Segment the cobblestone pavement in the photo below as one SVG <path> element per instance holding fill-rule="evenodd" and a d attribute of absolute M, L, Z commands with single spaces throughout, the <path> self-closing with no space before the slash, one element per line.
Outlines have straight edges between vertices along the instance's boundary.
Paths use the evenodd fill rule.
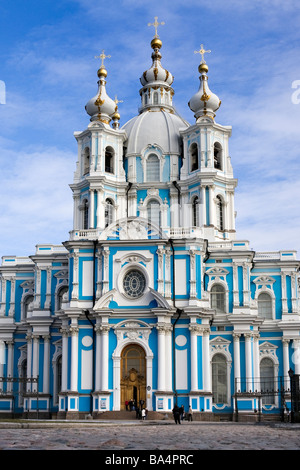
<path fill-rule="evenodd" d="M 300 450 L 300 425 L 296 424 L 282 423 L 267 424 L 257 423 L 250 424 L 238 423 L 224 423 L 184 422 L 180 425 L 176 425 L 172 420 L 167 421 L 136 421 L 82 422 L 47 422 L 31 421 L 19 423 L 7 422 L 0 422 L 0 450 L 99 450 L 106 451 L 167 450 L 175 452 L 181 451 L 216 450 Z"/>

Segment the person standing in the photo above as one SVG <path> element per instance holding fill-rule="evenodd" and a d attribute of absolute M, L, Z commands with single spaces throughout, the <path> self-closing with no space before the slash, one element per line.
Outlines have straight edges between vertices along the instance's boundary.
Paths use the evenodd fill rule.
<path fill-rule="evenodd" d="M 193 412 L 191 406 L 189 406 L 188 415 L 188 421 L 193 421 Z"/>
<path fill-rule="evenodd" d="M 176 405 L 175 405 L 172 411 L 173 411 L 174 421 L 175 419 L 175 424 L 181 424 L 180 419 L 180 408 Z"/>

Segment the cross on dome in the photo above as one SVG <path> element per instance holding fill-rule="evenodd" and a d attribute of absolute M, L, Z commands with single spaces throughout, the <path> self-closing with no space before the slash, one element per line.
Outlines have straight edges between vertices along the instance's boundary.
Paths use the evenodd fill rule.
<path fill-rule="evenodd" d="M 104 54 L 104 50 L 102 50 L 102 52 L 99 56 L 95 56 L 95 59 L 101 59 L 101 67 L 104 67 L 104 59 L 107 58 L 111 58 L 111 56 L 110 55 L 106 55 Z"/>
<path fill-rule="evenodd" d="M 155 19 L 154 23 L 148 23 L 148 26 L 154 26 L 155 30 L 155 36 L 153 37 L 157 38 L 159 37 L 157 31 L 159 25 L 163 25 L 166 23 L 164 22 L 160 22 L 160 24 L 157 20 L 158 18 L 157 16 L 153 19 Z"/>
<path fill-rule="evenodd" d="M 199 51 L 194 51 L 195 55 L 196 53 L 200 53 L 202 58 L 201 63 L 205 63 L 204 55 L 205 53 L 209 53 L 212 51 L 210 50 L 205 50 L 203 44 L 201 44 L 201 47 Z"/>

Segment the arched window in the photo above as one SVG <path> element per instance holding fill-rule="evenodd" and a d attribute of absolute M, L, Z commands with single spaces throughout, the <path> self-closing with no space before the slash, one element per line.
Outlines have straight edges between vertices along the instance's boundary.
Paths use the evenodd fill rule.
<path fill-rule="evenodd" d="M 85 199 L 83 202 L 83 229 L 88 229 L 88 225 L 89 213 L 88 201 Z"/>
<path fill-rule="evenodd" d="M 106 227 L 112 223 L 114 218 L 113 216 L 114 214 L 114 208 L 113 201 L 110 199 L 106 199 L 105 210 L 105 227 Z"/>
<path fill-rule="evenodd" d="M 147 182 L 156 182 L 160 181 L 160 167 L 159 158 L 154 154 L 150 154 L 147 160 L 146 168 Z"/>
<path fill-rule="evenodd" d="M 87 147 L 84 149 L 83 158 L 83 175 L 85 175 L 89 173 L 90 169 L 90 151 L 89 147 Z"/>
<path fill-rule="evenodd" d="M 269 358 L 263 358 L 260 363 L 260 381 L 262 396 L 262 404 L 270 405 L 271 404 L 275 404 L 274 386 L 275 386 L 274 380 L 275 378 L 274 369 L 274 365 L 273 361 Z"/>
<path fill-rule="evenodd" d="M 198 155 L 198 146 L 196 143 L 192 143 L 190 147 L 190 151 L 191 173 L 199 168 Z"/>
<path fill-rule="evenodd" d="M 199 226 L 199 199 L 197 196 L 193 199 L 192 206 L 192 225 L 195 227 Z"/>
<path fill-rule="evenodd" d="M 272 300 L 271 296 L 267 293 L 260 293 L 257 300 L 258 306 L 258 316 L 267 319 L 272 319 Z"/>
<path fill-rule="evenodd" d="M 224 355 L 220 354 L 214 354 L 212 361 L 212 383 L 213 403 L 220 404 L 227 403 L 227 368 L 226 359 Z"/>
<path fill-rule="evenodd" d="M 34 299 L 34 296 L 32 295 L 30 295 L 26 297 L 24 303 L 24 321 L 27 318 L 28 314 L 28 312 L 29 306 Z"/>
<path fill-rule="evenodd" d="M 216 216 L 217 216 L 216 220 L 217 224 L 217 228 L 220 230 L 224 230 L 224 211 L 223 204 L 222 200 L 220 196 L 217 196 L 216 200 Z"/>
<path fill-rule="evenodd" d="M 60 289 L 57 294 L 57 311 L 61 310 L 62 306 L 63 297 L 66 292 L 68 292 L 68 288 L 69 287 L 65 286 L 61 288 Z"/>
<path fill-rule="evenodd" d="M 160 205 L 158 201 L 153 199 L 154 200 L 150 200 L 147 206 L 147 210 L 148 218 L 149 222 L 150 222 L 159 227 L 160 227 L 161 223 L 161 218 Z"/>
<path fill-rule="evenodd" d="M 114 151 L 112 147 L 106 147 L 105 152 L 105 172 L 112 173 L 114 173 Z"/>
<path fill-rule="evenodd" d="M 214 145 L 214 168 L 222 170 L 222 147 L 219 142 L 215 142 Z"/>
<path fill-rule="evenodd" d="M 225 313 L 226 311 L 226 297 L 225 288 L 220 284 L 214 284 L 211 289 L 211 308 L 216 310 L 217 313 Z"/>
<path fill-rule="evenodd" d="M 153 97 L 153 102 L 154 104 L 158 104 L 158 93 L 156 92 L 154 92 Z"/>

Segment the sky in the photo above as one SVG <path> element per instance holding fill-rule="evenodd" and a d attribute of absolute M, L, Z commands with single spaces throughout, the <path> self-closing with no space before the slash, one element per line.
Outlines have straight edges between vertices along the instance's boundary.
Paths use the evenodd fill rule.
<path fill-rule="evenodd" d="M 97 93 L 97 71 L 101 62 L 95 58 L 104 49 L 109 58 L 104 61 L 107 71 L 107 93 L 112 98 L 119 97 L 120 126 L 139 113 L 141 83 L 139 79 L 152 63 L 150 43 L 155 29 L 148 26 L 156 17 L 164 24 L 157 30 L 162 43 L 162 65 L 173 74 L 174 104 L 179 114 L 192 124 L 196 121 L 187 103 L 199 88 L 198 66 L 202 57 L 194 52 L 202 45 L 212 51 L 204 56 L 208 65 L 209 88 L 220 97 L 222 103 L 215 119 L 219 124 L 233 126 L 229 144 L 230 155 L 235 177 L 238 181 L 235 197 L 237 240 L 249 240 L 251 249 L 258 251 L 297 250 L 300 258 L 300 4 L 297 0 L 195 0 L 161 0 L 158 4 L 144 0 L 115 0 L 111 2 L 100 0 L 0 0 L 0 257 L 9 255 L 26 256 L 34 254 L 36 244 L 60 244 L 67 240 L 72 229 L 73 201 L 70 187 L 76 167 L 77 147 L 73 132 L 85 130 L 90 120 L 83 107 Z"/>

